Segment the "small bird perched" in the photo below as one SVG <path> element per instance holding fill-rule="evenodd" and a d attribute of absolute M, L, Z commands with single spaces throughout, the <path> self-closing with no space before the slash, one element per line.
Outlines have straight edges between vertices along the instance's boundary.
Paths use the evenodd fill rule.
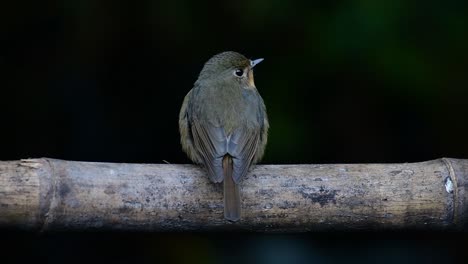
<path fill-rule="evenodd" d="M 192 161 L 199 164 L 203 164 L 207 170 L 209 178 L 216 183 L 224 182 L 224 216 L 226 220 L 235 221 L 240 219 L 241 210 L 239 188 L 240 181 L 247 173 L 250 166 L 260 160 L 263 156 L 267 141 L 267 134 L 269 126 L 265 105 L 254 84 L 253 68 L 264 59 L 250 60 L 237 52 L 227 51 L 214 56 L 206 62 L 194 86 L 185 97 L 179 116 L 179 125 L 182 147 Z"/>

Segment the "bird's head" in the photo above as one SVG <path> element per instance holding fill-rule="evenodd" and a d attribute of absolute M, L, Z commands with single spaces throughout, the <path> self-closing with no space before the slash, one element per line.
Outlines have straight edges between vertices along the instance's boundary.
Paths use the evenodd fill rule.
<path fill-rule="evenodd" d="M 209 59 L 205 64 L 200 74 L 199 79 L 201 81 L 219 81 L 237 83 L 247 88 L 255 88 L 253 73 L 253 68 L 264 59 L 249 60 L 243 55 L 239 53 L 231 51 L 227 51 L 218 54 Z"/>

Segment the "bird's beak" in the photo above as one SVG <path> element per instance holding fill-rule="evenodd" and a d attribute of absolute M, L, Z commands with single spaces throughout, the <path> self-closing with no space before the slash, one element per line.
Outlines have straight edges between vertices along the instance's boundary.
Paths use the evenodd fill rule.
<path fill-rule="evenodd" d="M 258 58 L 260 59 L 251 60 L 251 68 L 254 68 L 256 65 L 264 60 L 263 58 Z"/>

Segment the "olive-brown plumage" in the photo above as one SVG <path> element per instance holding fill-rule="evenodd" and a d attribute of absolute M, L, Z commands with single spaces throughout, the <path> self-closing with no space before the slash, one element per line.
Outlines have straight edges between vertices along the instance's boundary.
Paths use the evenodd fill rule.
<path fill-rule="evenodd" d="M 255 86 L 253 76 L 253 67 L 263 59 L 251 60 L 236 52 L 228 51 L 216 55 L 206 62 L 194 86 L 185 97 L 179 116 L 179 125 L 182 147 L 192 161 L 199 164 L 203 164 L 207 170 L 209 178 L 216 183 L 224 181 L 224 214 L 226 219 L 236 221 L 240 219 L 240 202 L 239 185 L 240 181 L 247 173 L 250 166 L 262 158 L 267 142 L 268 122 L 265 105 Z"/>

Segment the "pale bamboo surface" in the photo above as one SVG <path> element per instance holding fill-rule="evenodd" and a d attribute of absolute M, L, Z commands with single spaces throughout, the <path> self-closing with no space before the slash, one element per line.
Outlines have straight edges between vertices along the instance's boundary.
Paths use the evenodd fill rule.
<path fill-rule="evenodd" d="M 228 231 L 293 232 L 347 230 L 381 230 L 398 229 L 421 230 L 467 230 L 467 216 L 468 160 L 446 158 L 416 163 L 386 164 L 325 164 L 303 165 L 256 165 L 241 183 L 242 217 L 239 222 L 232 223 L 223 219 L 222 185 L 210 183 L 203 169 L 193 165 L 95 163 L 42 158 L 0 162 L 0 227 L 41 231 L 78 230 L 169 231 Z"/>

